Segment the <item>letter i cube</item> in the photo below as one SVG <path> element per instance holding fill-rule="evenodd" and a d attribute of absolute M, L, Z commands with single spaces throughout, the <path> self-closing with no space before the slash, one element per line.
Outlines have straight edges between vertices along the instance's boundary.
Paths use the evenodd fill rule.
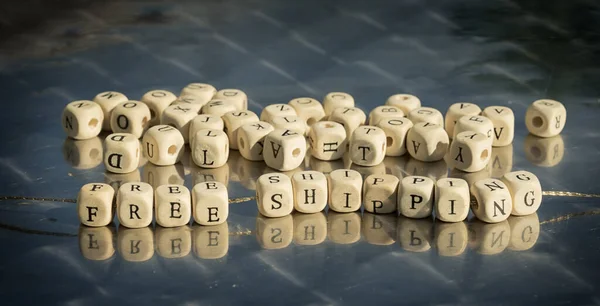
<path fill-rule="evenodd" d="M 334 211 L 341 212 L 351 212 L 359 210 L 360 208 L 362 198 L 362 188 L 363 182 L 361 174 L 355 170 L 345 169 L 338 169 L 333 171 L 329 175 L 329 180 L 328 184 L 329 192 L 329 208 Z"/>
<path fill-rule="evenodd" d="M 201 225 L 217 225 L 226 222 L 228 217 L 229 209 L 228 191 L 224 184 L 214 181 L 210 182 L 203 182 L 196 185 L 192 191 L 193 215 L 196 222 Z"/>
<path fill-rule="evenodd" d="M 113 220 L 114 214 L 113 208 L 114 190 L 110 185 L 102 183 L 91 183 L 83 186 L 80 190 L 77 200 L 78 213 L 81 223 L 86 226 L 99 227 L 108 225 Z"/>
<path fill-rule="evenodd" d="M 190 191 L 184 185 L 161 185 L 155 189 L 155 216 L 157 224 L 163 227 L 176 227 L 188 224 L 191 217 Z"/>
<path fill-rule="evenodd" d="M 456 178 L 443 178 L 436 181 L 435 192 L 435 214 L 437 219 L 446 222 L 460 222 L 466 219 L 469 213 L 470 197 L 470 193 L 468 184 L 465 180 Z"/>
<path fill-rule="evenodd" d="M 153 205 L 154 193 L 151 185 L 141 182 L 137 182 L 135 183 L 124 183 L 119 189 L 117 195 L 117 213 L 120 224 L 129 228 L 139 228 L 146 227 L 151 224 L 153 213 Z"/>

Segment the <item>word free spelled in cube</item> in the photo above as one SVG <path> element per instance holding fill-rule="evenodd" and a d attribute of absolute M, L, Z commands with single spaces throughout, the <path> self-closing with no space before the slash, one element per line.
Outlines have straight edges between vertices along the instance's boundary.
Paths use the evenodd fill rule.
<path fill-rule="evenodd" d="M 228 192 L 226 186 L 219 182 L 214 181 L 212 182 L 203 182 L 196 185 L 192 190 L 192 200 L 194 220 L 201 225 L 215 225 L 224 223 L 227 220 L 229 211 L 229 203 Z"/>
<path fill-rule="evenodd" d="M 152 223 L 153 210 L 154 192 L 151 185 L 141 182 L 134 183 L 124 183 L 119 189 L 117 193 L 117 213 L 120 224 L 129 228 L 141 228 L 146 227 Z"/>
<path fill-rule="evenodd" d="M 129 133 L 134 135 L 138 138 L 141 138 L 149 126 L 150 119 L 151 115 L 149 107 L 144 103 L 137 101 L 127 101 L 114 107 L 111 113 L 110 124 L 112 131 L 116 133 Z"/>
<path fill-rule="evenodd" d="M 157 224 L 163 227 L 178 227 L 188 224 L 191 217 L 192 208 L 191 203 L 190 192 L 187 187 L 180 185 L 161 185 L 155 189 L 155 216 Z"/>
<path fill-rule="evenodd" d="M 105 226 L 112 222 L 114 215 L 113 202 L 115 191 L 110 185 L 101 183 L 90 183 L 85 185 L 81 188 L 77 198 L 77 208 L 80 221 L 83 225 L 97 227 Z"/>

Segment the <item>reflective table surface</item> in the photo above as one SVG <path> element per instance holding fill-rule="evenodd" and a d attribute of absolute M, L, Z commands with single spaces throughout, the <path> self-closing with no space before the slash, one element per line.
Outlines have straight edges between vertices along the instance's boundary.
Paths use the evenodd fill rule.
<path fill-rule="evenodd" d="M 49 4 L 27 1 L 32 7 L 11 3 L 0 16 L 0 90 L 3 100 L 0 116 L 0 296 L 3 305 L 97 305 L 118 304 L 170 305 L 283 304 L 289 305 L 398 304 L 546 305 L 555 304 L 591 305 L 600 303 L 598 263 L 600 258 L 598 159 L 600 148 L 599 49 L 600 5 L 593 1 L 401 1 L 230 1 L 177 2 L 120 1 Z M 232 150 L 228 164 L 218 169 L 199 169 L 187 156 L 176 166 L 160 167 L 145 162 L 135 173 L 120 175 L 106 173 L 102 164 L 102 137 L 81 141 L 67 140 L 60 126 L 60 114 L 68 101 L 92 98 L 101 91 L 119 91 L 136 100 L 150 89 L 165 89 L 177 93 L 190 82 L 207 82 L 219 88 L 240 88 L 250 96 L 249 108 L 258 114 L 264 106 L 306 96 L 322 99 L 327 92 L 340 91 L 352 94 L 358 106 L 367 112 L 395 93 L 415 93 L 424 104 L 444 112 L 452 102 L 469 101 L 483 107 L 502 104 L 512 108 L 516 117 L 516 136 L 511 146 L 492 149 L 492 162 L 483 172 L 465 175 L 447 168 L 445 162 L 423 163 L 407 157 L 387 158 L 379 167 L 358 167 L 345 160 L 325 162 L 308 157 L 301 168 L 328 172 L 338 168 L 352 167 L 362 173 L 390 173 L 400 177 L 416 174 L 435 178 L 459 176 L 471 181 L 516 170 L 528 170 L 539 176 L 545 196 L 536 215 L 510 218 L 499 224 L 484 224 L 469 216 L 468 222 L 449 224 L 429 219 L 417 220 L 388 215 L 325 212 L 268 219 L 258 216 L 254 195 L 255 178 L 270 171 L 262 162 L 249 162 Z M 210 227 L 195 225 L 173 229 L 156 226 L 131 230 L 114 224 L 103 228 L 80 227 L 74 203 L 80 186 L 89 182 L 107 182 L 117 187 L 125 181 L 142 181 L 152 184 L 183 183 L 190 188 L 199 181 L 217 180 L 227 184 L 231 201 L 229 219 L 225 225 Z M 527 106 L 540 97 L 561 100 L 569 111 L 565 130 L 557 137 L 542 139 L 529 135 L 523 121 Z"/>

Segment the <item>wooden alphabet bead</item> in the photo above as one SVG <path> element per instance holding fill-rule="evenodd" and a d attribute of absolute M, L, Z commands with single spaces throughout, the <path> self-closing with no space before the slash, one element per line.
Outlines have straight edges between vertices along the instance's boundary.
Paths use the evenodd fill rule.
<path fill-rule="evenodd" d="M 141 228 L 146 227 L 152 223 L 154 193 L 151 185 L 141 182 L 137 182 L 135 183 L 126 183 L 121 186 L 117 193 L 117 213 L 120 224 L 129 228 Z"/>
<path fill-rule="evenodd" d="M 292 106 L 296 111 L 297 115 L 307 122 L 305 123 L 310 127 L 314 123 L 322 120 L 326 115 L 323 106 L 316 100 L 311 98 L 303 97 L 301 98 L 292 99 L 288 104 Z"/>
<path fill-rule="evenodd" d="M 196 134 L 199 130 L 210 129 L 220 130 L 224 130 L 224 123 L 221 117 L 219 116 L 207 114 L 202 114 L 197 116 L 189 122 L 189 144 L 193 144 L 193 139 Z"/>
<path fill-rule="evenodd" d="M 481 114 L 481 108 L 475 104 L 467 102 L 459 102 L 451 105 L 448 109 L 445 116 L 445 130 L 451 139 L 454 135 L 454 127 L 459 119 L 464 116 L 475 116 Z"/>
<path fill-rule="evenodd" d="M 401 215 L 411 218 L 421 218 L 430 217 L 433 210 L 434 202 L 434 186 L 435 184 L 433 180 L 427 177 L 417 176 L 407 176 L 400 181 L 397 207 Z"/>
<path fill-rule="evenodd" d="M 467 226 L 464 222 L 456 222 L 452 223 L 436 222 L 434 230 L 434 244 L 440 256 L 458 256 L 464 253 L 466 249 L 469 240 Z"/>
<path fill-rule="evenodd" d="M 271 218 L 265 217 L 259 214 L 256 218 L 256 236 L 258 242 L 263 249 L 283 249 L 290 245 L 293 239 L 294 233 L 294 227 L 292 215 L 287 215 L 277 218 Z"/>
<path fill-rule="evenodd" d="M 112 222 L 114 215 L 113 206 L 113 202 L 115 191 L 110 185 L 102 183 L 90 183 L 83 186 L 80 190 L 77 199 L 77 208 L 80 221 L 83 225 L 94 227 L 106 226 Z"/>
<path fill-rule="evenodd" d="M 95 137 L 84 140 L 76 140 L 66 137 L 63 143 L 62 153 L 65 160 L 70 166 L 76 169 L 91 169 L 96 167 L 102 163 L 103 159 L 103 144 L 99 137 Z"/>
<path fill-rule="evenodd" d="M 488 164 L 490 160 L 492 148 L 491 143 L 487 137 L 481 133 L 470 131 L 464 131 L 456 135 L 449 149 L 449 160 L 454 168 L 467 172 L 475 172 L 483 170 Z"/>
<path fill-rule="evenodd" d="M 513 111 L 509 107 L 501 106 L 491 106 L 483 109 L 482 115 L 488 118 L 492 121 L 493 125 L 492 145 L 495 147 L 499 147 L 506 146 L 511 144 L 514 138 L 514 133 L 515 127 L 514 123 L 515 119 Z"/>
<path fill-rule="evenodd" d="M 266 217 L 280 217 L 288 215 L 294 210 L 294 193 L 291 180 L 289 177 L 281 173 L 268 173 L 259 177 L 257 181 L 256 192 L 256 201 L 259 213 Z"/>
<path fill-rule="evenodd" d="M 408 131 L 406 139 L 406 145 L 408 153 L 415 159 L 420 161 L 429 162 L 437 161 L 441 160 L 448 151 L 449 141 L 448 135 L 441 125 L 433 124 L 429 122 L 421 122 L 417 123 L 414 123 L 413 127 Z"/>
<path fill-rule="evenodd" d="M 117 92 L 112 91 L 108 91 L 97 94 L 93 100 L 93 101 L 97 103 L 101 108 L 103 112 L 104 118 L 102 125 L 102 130 L 109 131 L 111 130 L 110 124 L 111 112 L 118 104 L 123 103 L 128 101 L 128 98 L 124 94 Z"/>
<path fill-rule="evenodd" d="M 212 182 L 205 182 L 195 185 L 192 191 L 192 209 L 195 222 L 201 225 L 215 225 L 223 223 L 227 220 L 229 212 L 229 201 L 228 192 L 226 186 L 219 182 L 214 181 Z"/>
<path fill-rule="evenodd" d="M 144 94 L 140 100 L 140 101 L 144 103 L 149 107 L 151 116 L 150 117 L 149 126 L 153 126 L 160 123 L 160 119 L 164 110 L 176 100 L 177 98 L 173 93 L 165 90 L 152 90 Z"/>
<path fill-rule="evenodd" d="M 540 207 L 542 200 L 542 188 L 539 180 L 533 173 L 526 171 L 514 171 L 504 175 L 501 180 L 509 189 L 512 199 L 513 206 L 511 214 L 517 216 L 529 215 L 535 213 Z"/>
<path fill-rule="evenodd" d="M 204 168 L 217 168 L 222 166 L 227 162 L 229 154 L 229 140 L 224 131 L 213 129 L 205 129 L 203 130 L 199 130 L 193 138 L 194 142 L 192 144 L 192 159 L 197 166 Z"/>
<path fill-rule="evenodd" d="M 415 109 L 414 109 L 409 113 L 407 117 L 415 124 L 423 122 L 423 123 L 427 122 L 441 126 L 443 130 L 444 124 L 444 118 L 440 111 L 434 108 L 428 107 L 420 107 Z"/>
<path fill-rule="evenodd" d="M 385 157 L 386 151 L 386 136 L 383 130 L 374 126 L 361 126 L 356 129 L 350 138 L 349 149 L 350 155 L 352 162 L 360 166 L 374 166 L 380 164 Z"/>
<path fill-rule="evenodd" d="M 202 114 L 215 115 L 215 116 L 222 117 L 225 113 L 234 111 L 238 110 L 236 106 L 232 101 L 224 99 L 213 99 L 203 106 L 202 105 L 201 112 Z"/>
<path fill-rule="evenodd" d="M 191 204 L 190 192 L 187 187 L 180 185 L 161 185 L 155 189 L 155 216 L 157 224 L 163 227 L 176 227 L 185 225 L 189 223 L 191 216 L 192 209 Z"/>
<path fill-rule="evenodd" d="M 147 227 L 135 228 L 123 228 L 119 227 L 117 242 L 117 247 L 120 257 L 127 262 L 143 262 L 149 260 L 153 257 L 155 248 L 153 233 L 151 228 L 146 226 Z"/>
<path fill-rule="evenodd" d="M 495 255 L 504 251 L 510 243 L 511 231 L 508 221 L 504 220 L 497 223 L 486 223 L 476 219 L 469 223 L 469 244 L 471 248 L 484 255 Z"/>
<path fill-rule="evenodd" d="M 295 173 L 292 177 L 292 182 L 294 193 L 294 207 L 296 211 L 303 213 L 314 213 L 322 211 L 327 206 L 328 194 L 327 179 L 323 173 L 315 171 L 303 171 Z"/>
<path fill-rule="evenodd" d="M 253 122 L 247 123 L 238 128 L 237 133 L 237 146 L 240 153 L 245 159 L 252 161 L 260 161 L 264 160 L 263 152 L 264 148 L 264 141 L 267 135 L 274 130 L 273 126 L 266 122 L 262 121 Z"/>
<path fill-rule="evenodd" d="M 460 118 L 454 128 L 453 138 L 455 138 L 459 133 L 468 131 L 481 133 L 487 137 L 491 145 L 493 141 L 493 131 L 494 127 L 492 121 L 486 117 L 477 115 L 478 116 L 464 116 Z"/>
<path fill-rule="evenodd" d="M 107 171 L 115 173 L 128 173 L 137 170 L 141 154 L 140 149 L 140 142 L 133 134 L 123 133 L 114 133 L 116 134 L 111 134 L 106 137 L 104 145 L 105 149 L 104 160 L 104 164 Z"/>
<path fill-rule="evenodd" d="M 553 167 L 559 164 L 562 160 L 564 156 L 564 141 L 561 135 L 547 138 L 542 138 L 532 135 L 528 135 L 525 139 L 524 144 L 525 158 L 535 165 L 543 167 Z"/>
<path fill-rule="evenodd" d="M 85 100 L 78 100 L 67 104 L 62 114 L 62 123 L 63 129 L 67 135 L 71 138 L 79 140 L 89 139 L 98 136 L 102 128 L 104 117 L 103 111 L 99 104 Z"/>
<path fill-rule="evenodd" d="M 229 236 L 230 236 L 228 224 L 229 223 L 225 222 L 220 224 L 211 226 L 204 226 L 196 224 L 193 225 L 192 234 L 193 244 L 193 252 L 196 257 L 203 259 L 218 259 L 227 255 L 229 247 Z"/>
<path fill-rule="evenodd" d="M 174 104 L 167 107 L 163 112 L 161 117 L 160 124 L 165 125 L 169 125 L 174 127 L 179 130 L 184 139 L 185 144 L 189 142 L 189 134 L 190 122 L 199 114 L 200 110 L 200 106 L 196 104 Z"/>
<path fill-rule="evenodd" d="M 353 134 L 354 130 L 358 127 L 365 124 L 366 120 L 366 115 L 361 109 L 354 107 L 341 107 L 333 110 L 329 116 L 328 120 L 333 121 L 339 123 L 343 125 L 346 131 L 346 135 L 349 137 Z"/>
<path fill-rule="evenodd" d="M 512 202 L 512 198 L 508 188 L 501 180 L 489 178 L 491 179 L 485 179 L 475 182 L 470 188 L 471 193 L 475 198 L 476 201 L 471 202 L 471 208 L 473 212 L 478 219 L 488 223 L 496 223 L 504 221 L 510 216 L 513 207 Z"/>
<path fill-rule="evenodd" d="M 172 126 L 164 125 L 158 125 L 151 128 L 144 134 L 143 139 L 144 154 L 149 161 L 154 164 L 159 166 L 172 165 L 179 161 L 183 151 L 185 143 L 180 131 Z"/>
<path fill-rule="evenodd" d="M 373 109 L 369 114 L 369 118 L 368 119 L 369 125 L 373 126 L 377 126 L 380 121 L 387 118 L 397 118 L 404 117 L 404 112 L 400 108 L 393 106 L 378 106 Z"/>
<path fill-rule="evenodd" d="M 329 208 L 334 211 L 341 212 L 351 212 L 359 210 L 361 205 L 362 191 L 363 182 L 361 174 L 355 170 L 343 169 L 338 169 L 331 172 L 328 177 L 329 199 Z"/>
<path fill-rule="evenodd" d="M 263 121 L 271 123 L 274 118 L 278 117 L 297 116 L 295 109 L 291 106 L 287 104 L 272 104 L 265 107 L 262 111 L 260 115 L 260 121 Z"/>
<path fill-rule="evenodd" d="M 304 214 L 295 212 L 292 216 L 293 217 L 294 233 L 294 243 L 298 245 L 316 245 L 324 242 L 327 236 L 327 220 L 324 213 L 320 212 L 309 214 Z"/>
<path fill-rule="evenodd" d="M 365 178 L 363 189 L 363 200 L 364 210 L 371 213 L 384 214 L 395 212 L 397 209 L 397 192 L 399 183 L 399 179 L 394 176 L 385 174 L 381 175 L 374 174 Z"/>
<path fill-rule="evenodd" d="M 403 156 L 406 152 L 406 138 L 408 131 L 412 128 L 413 124 L 410 120 L 406 118 L 395 117 L 393 118 L 386 118 L 380 121 L 377 126 L 383 130 L 386 135 L 386 156 Z"/>
<path fill-rule="evenodd" d="M 308 138 L 310 143 L 310 149 L 313 157 L 323 160 L 328 161 L 340 159 L 346 151 L 347 143 L 347 136 L 344 127 L 339 123 L 331 121 L 322 121 L 313 124 L 310 130 Z"/>
<path fill-rule="evenodd" d="M 180 93 L 180 97 L 187 96 L 187 95 L 199 98 L 193 103 L 203 105 L 210 101 L 217 92 L 216 88 L 210 84 L 200 83 L 191 83 L 184 87 Z"/>
<path fill-rule="evenodd" d="M 413 95 L 407 94 L 396 94 L 389 97 L 384 105 L 394 106 L 400 108 L 405 114 L 409 114 L 413 110 L 421 107 L 421 102 L 419 98 Z"/>
<path fill-rule="evenodd" d="M 330 92 L 324 97 L 323 102 L 323 106 L 325 113 L 327 116 L 331 115 L 334 110 L 338 108 L 344 108 L 342 107 L 349 108 L 355 106 L 355 102 L 353 97 L 349 94 L 342 92 Z"/>
<path fill-rule="evenodd" d="M 236 111 L 225 113 L 222 117 L 225 126 L 224 130 L 228 137 L 229 141 L 229 148 L 231 149 L 238 150 L 237 138 L 238 130 L 243 124 L 258 122 L 259 120 L 258 116 L 254 112 L 247 110 L 241 111 Z"/>
<path fill-rule="evenodd" d="M 327 223 L 328 227 L 327 231 L 329 240 L 334 243 L 339 244 L 350 244 L 358 242 L 361 237 L 361 216 L 358 212 L 341 213 L 333 211 L 329 211 L 327 215 Z"/>
<path fill-rule="evenodd" d="M 390 245 L 395 243 L 397 237 L 396 233 L 397 229 L 397 219 L 395 214 L 375 214 L 364 211 L 361 225 L 362 231 L 362 235 L 369 244 L 376 245 Z"/>
<path fill-rule="evenodd" d="M 238 89 L 222 89 L 217 92 L 213 98 L 214 99 L 221 99 L 229 101 L 235 106 L 235 110 L 240 111 L 248 109 L 248 98 L 245 92 Z"/>
<path fill-rule="evenodd" d="M 275 129 L 265 137 L 264 144 L 263 154 L 265 162 L 269 167 L 282 171 L 288 171 L 296 168 L 300 166 L 304 160 L 307 148 L 304 136 L 294 131 L 279 129 Z"/>
<path fill-rule="evenodd" d="M 144 103 L 137 101 L 127 101 L 116 106 L 111 113 L 110 124 L 111 128 L 114 133 L 129 133 L 134 135 L 138 138 L 141 138 L 145 131 L 148 129 L 151 115 L 149 107 Z"/>
<path fill-rule="evenodd" d="M 404 250 L 410 252 L 426 252 L 430 250 L 433 242 L 433 223 L 431 218 L 421 219 L 417 220 L 403 216 L 398 217 L 398 227 L 397 231 L 398 239 L 397 239 Z"/>
<path fill-rule="evenodd" d="M 156 226 L 155 231 L 156 252 L 163 258 L 171 259 L 176 258 L 182 258 L 186 256 L 191 252 L 192 246 L 192 229 L 188 226 L 183 226 L 171 228 L 159 226 Z"/>
<path fill-rule="evenodd" d="M 541 99 L 533 102 L 528 108 L 526 112 L 525 119 L 526 127 L 530 133 L 539 137 L 552 137 L 560 134 L 565 126 L 567 115 L 566 109 L 563 104 L 557 101 L 548 99 Z"/>
<path fill-rule="evenodd" d="M 540 234 L 540 222 L 537 213 L 524 216 L 512 216 L 507 219 L 510 227 L 510 231 L 511 235 L 508 249 L 515 251 L 524 251 L 532 248 L 536 243 Z"/>
<path fill-rule="evenodd" d="M 106 260 L 114 256 L 115 250 L 115 241 L 116 231 L 114 226 L 89 227 L 84 225 L 80 225 L 78 234 L 80 251 L 83 257 L 89 260 L 99 261 Z"/>
<path fill-rule="evenodd" d="M 276 129 L 283 129 L 290 130 L 299 134 L 304 135 L 308 135 L 309 130 L 305 120 L 298 116 L 279 116 L 271 118 L 271 125 Z"/>
<path fill-rule="evenodd" d="M 446 222 L 463 222 L 467 217 L 469 212 L 470 202 L 470 192 L 468 183 L 465 180 L 456 178 L 444 178 L 437 181 L 435 185 L 435 215 L 437 219 Z"/>

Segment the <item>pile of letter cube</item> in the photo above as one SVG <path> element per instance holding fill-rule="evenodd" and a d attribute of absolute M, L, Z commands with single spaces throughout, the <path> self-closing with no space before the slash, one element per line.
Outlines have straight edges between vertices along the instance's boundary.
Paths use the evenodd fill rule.
<path fill-rule="evenodd" d="M 102 130 L 113 131 L 105 140 L 104 162 L 107 172 L 126 173 L 136 170 L 142 153 L 152 164 L 160 166 L 172 165 L 178 162 L 188 142 L 191 149 L 193 162 L 201 168 L 219 168 L 227 162 L 230 150 L 238 150 L 245 160 L 264 161 L 275 172 L 261 175 L 256 182 L 256 201 L 259 213 L 269 218 L 285 216 L 295 210 L 302 213 L 320 212 L 326 208 L 339 212 L 353 212 L 361 209 L 373 213 L 397 213 L 410 218 L 424 218 L 432 215 L 444 222 L 464 221 L 471 209 L 476 217 L 485 222 L 500 222 L 512 215 L 527 215 L 536 212 L 541 203 L 542 191 L 538 178 L 529 171 L 508 172 L 500 179 L 486 178 L 470 184 L 459 178 L 444 178 L 437 181 L 421 176 L 407 176 L 402 179 L 388 174 L 373 174 L 364 178 L 356 170 L 338 169 L 326 175 L 316 171 L 299 171 L 290 176 L 277 171 L 288 171 L 300 167 L 307 153 L 322 161 L 335 161 L 347 153 L 354 165 L 370 167 L 380 164 L 386 156 L 398 157 L 407 153 L 414 159 L 425 162 L 434 162 L 443 159 L 453 168 L 466 172 L 476 172 L 485 168 L 490 160 L 492 147 L 511 145 L 514 136 L 515 122 L 513 111 L 506 106 L 491 106 L 482 110 L 473 103 L 455 103 L 448 108 L 445 117 L 436 108 L 422 107 L 419 98 L 406 94 L 396 94 L 368 114 L 356 107 L 352 95 L 335 91 L 326 95 L 322 103 L 312 98 L 294 98 L 286 104 L 267 105 L 259 115 L 247 110 L 248 98 L 244 92 L 236 89 L 217 90 L 209 84 L 192 83 L 184 88 L 179 97 L 165 90 L 148 91 L 139 101 L 129 100 L 125 95 L 115 92 L 100 93 L 91 101 L 82 100 L 69 103 L 63 112 L 62 125 L 68 136 L 75 139 L 95 138 Z M 224 184 L 215 181 L 198 183 L 190 191 L 184 185 L 164 185 L 154 189 L 147 183 L 125 183 L 116 192 L 116 212 L 121 225 L 134 228 L 149 226 L 154 216 L 159 226 L 170 227 L 185 225 L 192 218 L 201 225 L 222 224 L 228 217 L 228 193 Z M 78 199 L 78 210 L 81 223 L 90 226 L 104 226 L 113 221 L 115 191 L 109 184 L 91 183 L 82 187 Z M 539 137 L 551 137 L 559 134 L 565 126 L 567 109 L 558 101 L 544 99 L 533 102 L 526 112 L 525 122 L 529 132 Z"/>

